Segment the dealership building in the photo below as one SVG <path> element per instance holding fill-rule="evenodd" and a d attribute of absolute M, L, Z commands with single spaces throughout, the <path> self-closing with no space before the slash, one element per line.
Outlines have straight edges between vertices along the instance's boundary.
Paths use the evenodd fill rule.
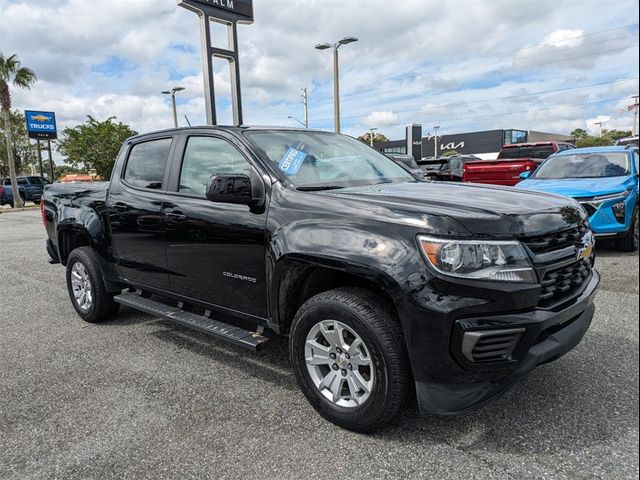
<path fill-rule="evenodd" d="M 437 155 L 442 155 L 450 151 L 454 151 L 460 154 L 474 155 L 484 159 L 495 159 L 503 145 L 507 144 L 552 141 L 571 142 L 575 139 L 569 135 L 514 129 L 500 129 L 472 132 L 439 135 L 436 143 L 433 136 L 422 137 L 420 125 L 407 125 L 406 139 L 374 143 L 374 147 L 384 153 L 413 154 L 414 158 L 420 158 L 428 156 L 433 156 L 437 149 Z M 420 142 L 412 139 L 422 138 Z"/>

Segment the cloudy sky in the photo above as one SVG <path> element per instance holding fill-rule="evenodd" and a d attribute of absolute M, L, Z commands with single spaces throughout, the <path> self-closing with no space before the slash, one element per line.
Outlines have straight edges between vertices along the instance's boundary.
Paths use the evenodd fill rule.
<path fill-rule="evenodd" d="M 308 86 L 310 123 L 313 128 L 333 128 L 332 52 L 315 50 L 313 45 L 353 35 L 361 40 L 340 49 L 343 132 L 358 136 L 374 126 L 391 138 L 403 138 L 406 123 L 422 123 L 426 135 L 434 124 L 440 125 L 442 134 L 496 128 L 515 128 L 565 133 L 577 127 L 598 131 L 594 123 L 602 119 L 607 127 L 631 129 L 631 114 L 619 111 L 631 103 L 629 96 L 638 93 L 638 0 L 451 0 L 447 1 L 413 0 L 254 0 L 255 24 L 239 27 L 239 47 L 245 124 L 296 125 L 288 116 L 303 117 L 299 88 Z M 29 92 L 14 92 L 14 107 L 55 111 L 61 127 L 77 125 L 90 114 L 102 120 L 112 115 L 141 132 L 172 126 L 171 101 L 159 91 L 175 86 L 184 86 L 178 105 L 181 125 L 186 114 L 193 125 L 205 123 L 198 17 L 176 5 L 176 0 L 0 0 L 0 51 L 6 55 L 14 53 L 40 76 L 37 85 Z M 218 74 L 220 123 L 230 123 L 228 76 Z"/>

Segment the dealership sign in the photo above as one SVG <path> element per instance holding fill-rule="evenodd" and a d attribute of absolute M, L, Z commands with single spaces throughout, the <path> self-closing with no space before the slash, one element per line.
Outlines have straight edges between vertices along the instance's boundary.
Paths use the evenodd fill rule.
<path fill-rule="evenodd" d="M 216 101 L 213 62 L 215 58 L 228 61 L 231 84 L 231 100 L 234 126 L 243 124 L 237 32 L 237 24 L 253 24 L 253 0 L 178 0 L 178 5 L 198 14 L 200 20 L 201 34 L 201 46 L 203 58 L 203 73 L 205 88 L 205 103 L 208 125 L 217 125 Z M 224 25 L 227 30 L 226 38 L 212 38 L 212 24 Z M 214 41 L 223 45 L 213 45 Z"/>
<path fill-rule="evenodd" d="M 253 23 L 253 5 L 252 0 L 183 0 L 179 2 L 184 6 L 191 5 L 189 6 L 195 7 L 199 10 L 210 10 L 210 15 L 214 15 L 219 18 L 221 13 L 222 14 L 227 13 L 233 16 L 233 20 L 243 23 Z"/>
<path fill-rule="evenodd" d="M 51 112 L 35 111 L 25 111 L 26 122 L 27 130 L 29 138 L 40 140 L 48 140 L 57 138 L 57 130 L 56 126 L 55 113 Z"/>

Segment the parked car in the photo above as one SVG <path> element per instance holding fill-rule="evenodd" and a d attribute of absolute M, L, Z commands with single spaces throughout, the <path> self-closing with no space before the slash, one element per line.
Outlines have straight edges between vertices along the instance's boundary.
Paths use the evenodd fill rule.
<path fill-rule="evenodd" d="M 520 172 L 533 171 L 547 158 L 555 152 L 574 149 L 574 145 L 563 142 L 537 142 L 506 145 L 503 146 L 496 160 L 485 160 L 474 162 L 468 162 L 464 164 L 463 182 L 466 182 L 515 186 L 520 180 Z"/>
<path fill-rule="evenodd" d="M 618 139 L 615 144 L 618 146 L 625 146 L 630 145 L 638 147 L 639 145 L 639 137 L 640 136 L 636 135 L 634 136 L 626 137 Z"/>
<path fill-rule="evenodd" d="M 434 180 L 445 181 L 452 181 L 461 182 L 463 179 L 463 170 L 464 164 L 468 162 L 481 160 L 480 158 L 473 155 L 454 155 L 456 156 L 442 157 L 442 161 L 441 166 L 430 171 L 430 178 Z"/>
<path fill-rule="evenodd" d="M 136 136 L 124 142 L 109 183 L 47 185 L 42 206 L 49 256 L 65 265 L 69 297 L 78 315 L 88 322 L 102 322 L 115 315 L 120 303 L 254 350 L 266 344 L 271 333 L 289 335 L 290 361 L 300 388 L 314 408 L 332 423 L 358 431 L 372 431 L 395 417 L 410 393 L 415 394 L 422 413 L 459 414 L 494 399 L 540 364 L 555 360 L 577 345 L 590 325 L 599 277 L 591 263 L 593 241 L 584 210 L 572 199 L 522 190 L 418 180 L 387 157 L 349 136 L 299 129 L 233 127 L 193 127 Z"/>
<path fill-rule="evenodd" d="M 571 197 L 578 201 L 588 213 L 590 225 L 597 237 L 614 239 L 618 249 L 625 251 L 634 251 L 638 249 L 639 236 L 638 225 L 638 195 L 639 181 L 638 148 L 634 146 L 613 146 L 566 150 L 553 155 L 532 174 L 524 173 L 520 176 L 526 179 L 518 184 L 519 188 L 559 194 Z"/>
<path fill-rule="evenodd" d="M 422 157 L 417 163 L 422 170 L 426 179 L 434 180 L 438 180 L 438 171 L 446 169 L 448 165 L 448 161 L 447 157 L 438 156 Z"/>
<path fill-rule="evenodd" d="M 29 201 L 39 204 L 44 190 L 44 186 L 50 183 L 46 178 L 38 176 L 19 176 L 17 179 L 19 192 L 24 202 Z M 10 178 L 5 178 L 3 182 L 4 200 L 3 202 L 3 195 L 0 194 L 0 204 L 4 205 L 5 204 L 13 205 L 13 192 Z"/>

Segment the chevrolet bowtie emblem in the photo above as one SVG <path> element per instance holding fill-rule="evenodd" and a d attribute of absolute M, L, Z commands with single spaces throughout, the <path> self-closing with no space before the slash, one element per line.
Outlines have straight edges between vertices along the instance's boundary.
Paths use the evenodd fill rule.
<path fill-rule="evenodd" d="M 595 239 L 592 233 L 588 232 L 581 240 L 581 245 L 576 247 L 576 256 L 577 260 L 589 259 L 593 251 L 595 243 Z"/>

